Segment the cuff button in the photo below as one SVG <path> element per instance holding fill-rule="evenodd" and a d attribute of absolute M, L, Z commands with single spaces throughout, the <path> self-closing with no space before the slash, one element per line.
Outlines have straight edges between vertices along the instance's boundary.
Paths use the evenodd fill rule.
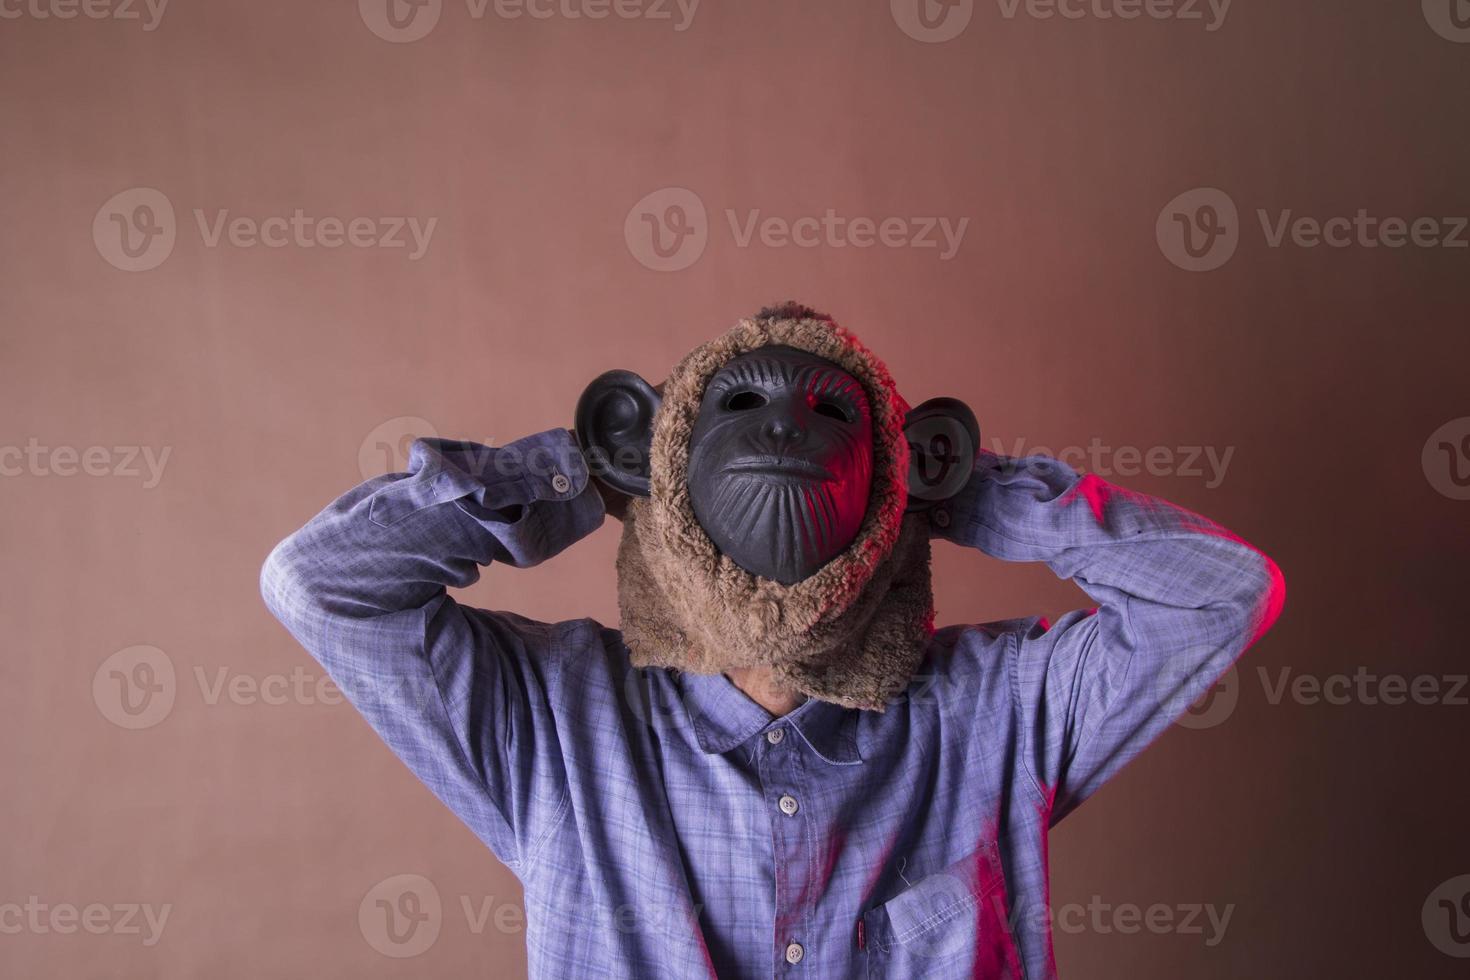
<path fill-rule="evenodd" d="M 554 491 L 559 494 L 564 493 L 570 488 L 571 484 L 570 480 L 563 474 L 557 473 L 552 476 L 551 485 Z"/>
<path fill-rule="evenodd" d="M 951 518 L 948 509 L 939 508 L 933 512 L 932 517 L 934 524 L 941 528 L 947 528 L 950 524 Z"/>

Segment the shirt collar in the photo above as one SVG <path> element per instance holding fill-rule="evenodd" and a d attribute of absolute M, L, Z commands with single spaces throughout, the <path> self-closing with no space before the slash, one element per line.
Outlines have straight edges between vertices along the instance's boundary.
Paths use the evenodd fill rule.
<path fill-rule="evenodd" d="M 811 698 L 787 715 L 777 718 L 746 695 L 723 674 L 694 674 L 679 672 L 678 677 L 684 693 L 684 704 L 701 749 L 709 754 L 722 754 L 744 743 L 759 733 L 781 727 L 793 728 L 820 758 L 834 765 L 862 764 L 864 755 L 859 746 L 860 714 L 858 710 Z"/>

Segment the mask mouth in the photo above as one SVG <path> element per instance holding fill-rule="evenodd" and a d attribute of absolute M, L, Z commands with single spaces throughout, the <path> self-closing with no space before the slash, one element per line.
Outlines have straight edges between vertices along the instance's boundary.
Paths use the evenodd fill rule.
<path fill-rule="evenodd" d="M 746 475 L 767 475 L 783 477 L 795 477 L 822 482 L 833 482 L 835 478 L 833 473 L 826 467 L 812 461 L 796 457 L 763 454 L 744 457 L 733 461 L 724 468 L 726 473 Z"/>

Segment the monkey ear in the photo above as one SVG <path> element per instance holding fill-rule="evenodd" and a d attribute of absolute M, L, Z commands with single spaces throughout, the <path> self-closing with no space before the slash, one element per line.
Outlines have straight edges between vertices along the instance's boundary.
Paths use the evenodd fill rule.
<path fill-rule="evenodd" d="M 980 447 L 980 431 L 974 412 L 963 402 L 955 398 L 938 397 L 927 400 L 905 414 L 904 431 L 910 450 L 907 512 L 925 510 L 949 499 L 962 489 L 971 476 Z"/>
<path fill-rule="evenodd" d="M 630 496 L 650 496 L 650 453 L 653 417 L 662 400 L 658 392 L 639 375 L 631 371 L 615 369 L 600 374 L 583 391 L 575 409 L 574 432 L 592 473 L 617 491 Z"/>

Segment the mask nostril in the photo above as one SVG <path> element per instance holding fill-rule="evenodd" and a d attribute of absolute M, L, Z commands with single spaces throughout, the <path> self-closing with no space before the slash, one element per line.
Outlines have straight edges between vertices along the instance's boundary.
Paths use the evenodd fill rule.
<path fill-rule="evenodd" d="M 766 420 L 761 427 L 761 433 L 769 449 L 783 453 L 806 449 L 805 429 L 789 417 L 778 415 Z"/>
<path fill-rule="evenodd" d="M 725 406 L 727 410 L 738 411 L 744 411 L 760 407 L 766 404 L 767 400 L 765 396 L 755 391 L 742 391 L 730 397 L 727 401 Z"/>

